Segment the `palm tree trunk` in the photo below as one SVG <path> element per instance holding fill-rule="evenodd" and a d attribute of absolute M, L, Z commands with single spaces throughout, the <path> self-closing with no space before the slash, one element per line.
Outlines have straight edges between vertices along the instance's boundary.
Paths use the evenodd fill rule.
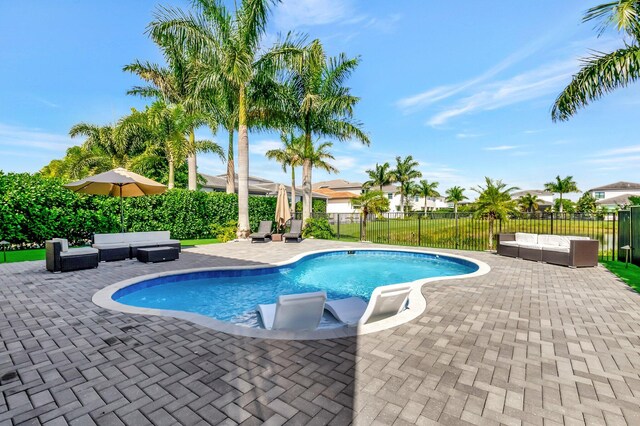
<path fill-rule="evenodd" d="M 227 157 L 227 163 L 226 186 L 226 193 L 235 193 L 235 175 L 234 152 L 234 141 L 233 137 L 234 135 L 234 131 L 233 127 L 228 129 L 229 135 L 229 141 Z"/>
<path fill-rule="evenodd" d="M 560 203 L 559 212 L 562 213 L 563 213 L 563 204 L 562 200 L 563 202 L 562 195 L 564 194 L 560 193 L 560 199 L 559 197 L 560 202 L 559 205 Z"/>
<path fill-rule="evenodd" d="M 493 248 L 493 231 L 494 221 L 492 217 L 489 217 L 489 250 L 492 250 Z"/>
<path fill-rule="evenodd" d="M 311 201 L 312 197 L 311 188 L 311 183 L 312 165 L 310 159 L 305 159 L 303 163 L 303 183 L 302 181 L 303 189 L 303 223 L 311 217 Z"/>
<path fill-rule="evenodd" d="M 427 209 L 427 198 L 425 195 L 424 206 L 424 212 L 426 215 Z"/>
<path fill-rule="evenodd" d="M 174 162 L 173 158 L 169 158 L 168 161 L 168 169 L 169 167 L 168 174 L 168 189 L 173 189 L 175 186 L 175 169 Z"/>
<path fill-rule="evenodd" d="M 295 213 L 296 197 L 295 176 L 295 169 L 292 165 L 291 168 L 291 180 L 292 178 L 291 185 L 291 215 L 295 220 Z"/>
<path fill-rule="evenodd" d="M 187 158 L 188 166 L 188 189 L 194 192 L 197 188 L 197 161 L 195 149 L 195 134 L 194 129 L 191 129 L 189 136 L 190 152 Z"/>
<path fill-rule="evenodd" d="M 239 93 L 239 114 L 238 163 L 238 227 L 237 234 L 238 238 L 247 238 L 250 233 L 248 205 L 248 188 L 249 160 L 248 149 L 249 145 L 247 121 L 246 110 L 246 96 L 244 86 L 241 86 Z"/>

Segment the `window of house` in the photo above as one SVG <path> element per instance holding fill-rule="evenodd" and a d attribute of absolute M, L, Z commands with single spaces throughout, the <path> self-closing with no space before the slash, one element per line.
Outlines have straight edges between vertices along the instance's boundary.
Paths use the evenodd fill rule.
<path fill-rule="evenodd" d="M 393 199 L 393 193 L 388 193 L 388 199 L 391 200 Z"/>
<path fill-rule="evenodd" d="M 414 197 L 414 202 L 418 202 L 419 201 L 419 197 L 417 196 Z"/>
<path fill-rule="evenodd" d="M 605 197 L 605 193 L 603 192 L 594 192 L 594 197 L 597 199 L 604 199 Z"/>

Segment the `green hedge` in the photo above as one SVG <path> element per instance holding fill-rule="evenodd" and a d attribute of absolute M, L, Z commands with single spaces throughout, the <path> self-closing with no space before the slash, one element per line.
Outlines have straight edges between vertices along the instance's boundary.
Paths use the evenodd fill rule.
<path fill-rule="evenodd" d="M 78 194 L 62 188 L 63 181 L 55 178 L 45 178 L 39 175 L 8 173 L 0 172 L 0 237 L 16 245 L 29 246 L 41 246 L 45 240 L 55 237 L 67 238 L 74 244 L 89 240 L 93 233 L 103 233 L 118 232 L 120 228 L 119 198 Z M 127 231 L 169 230 L 174 238 L 183 239 L 215 237 L 215 225 L 222 225 L 237 219 L 237 195 L 214 192 L 199 192 L 175 189 L 158 196 L 128 198 L 124 199 L 125 222 Z M 274 220 L 276 197 L 249 197 L 250 224 L 252 229 L 256 229 L 260 220 Z"/>

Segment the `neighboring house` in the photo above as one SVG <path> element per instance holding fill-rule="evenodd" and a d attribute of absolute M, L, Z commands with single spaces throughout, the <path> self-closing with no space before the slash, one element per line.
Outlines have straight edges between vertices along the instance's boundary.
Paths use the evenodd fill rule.
<path fill-rule="evenodd" d="M 337 191 L 327 188 L 319 188 L 314 191 L 328 197 L 327 204 L 327 213 L 357 213 L 357 210 L 352 207 L 351 201 L 359 196 L 349 191 Z"/>
<path fill-rule="evenodd" d="M 630 196 L 640 196 L 640 183 L 636 183 L 620 181 L 615 183 L 610 184 L 590 189 L 586 192 L 590 193 L 596 200 L 597 205 L 605 208 L 609 210 L 614 210 L 621 206 L 630 204 L 629 199 Z"/>
<path fill-rule="evenodd" d="M 362 183 L 357 182 L 350 182 L 339 178 L 334 180 L 319 182 L 313 185 L 314 191 L 331 194 L 328 190 L 341 195 L 332 202 L 327 204 L 333 204 L 332 209 L 332 213 L 350 213 L 354 212 L 350 205 L 350 199 L 359 196 L 363 191 Z M 381 189 L 389 199 L 391 212 L 396 212 L 400 211 L 401 201 L 397 185 L 386 185 Z M 427 209 L 430 211 L 449 207 L 442 197 L 427 199 Z M 407 204 L 411 206 L 411 210 L 416 211 L 422 211 L 424 208 L 424 197 L 410 196 L 407 199 Z M 380 188 L 371 188 L 375 190 Z M 353 197 L 347 194 L 353 194 Z"/>
<path fill-rule="evenodd" d="M 544 211 L 548 208 L 552 207 L 554 202 L 554 196 L 551 192 L 543 190 L 534 190 L 523 190 L 512 193 L 511 196 L 513 200 L 517 200 L 526 195 L 529 194 L 537 196 L 539 200 L 539 211 Z"/>
<path fill-rule="evenodd" d="M 249 195 L 266 196 L 277 196 L 278 188 L 280 184 L 263 178 L 253 176 L 249 176 Z M 204 177 L 207 182 L 202 187 L 202 191 L 209 192 L 226 192 L 226 174 L 214 176 L 203 174 L 199 174 Z M 312 193 L 312 198 L 317 199 L 321 199 L 328 200 L 327 196 L 314 191 Z M 302 188 L 297 186 L 296 189 L 296 201 L 302 201 Z M 288 185 L 284 185 L 289 198 L 291 197 L 291 187 Z M 237 174 L 235 186 L 237 191 Z"/>

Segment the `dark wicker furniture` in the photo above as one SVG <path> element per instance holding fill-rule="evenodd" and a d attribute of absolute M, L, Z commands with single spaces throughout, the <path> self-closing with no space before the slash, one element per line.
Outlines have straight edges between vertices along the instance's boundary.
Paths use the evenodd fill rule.
<path fill-rule="evenodd" d="M 100 250 L 100 261 L 106 261 L 123 260 L 129 258 L 136 258 L 138 249 L 146 247 L 174 247 L 181 251 L 180 242 L 170 238 L 170 231 L 152 231 L 150 232 L 138 232 L 105 234 L 94 234 L 92 246 Z"/>
<path fill-rule="evenodd" d="M 49 240 L 45 242 L 46 252 L 46 269 L 51 272 L 65 272 L 98 267 L 98 250 L 88 247 L 83 248 L 69 249 L 66 240 L 60 239 Z"/>
<path fill-rule="evenodd" d="M 136 253 L 138 261 L 147 263 L 151 262 L 152 263 L 176 260 L 179 258 L 179 249 L 173 247 L 168 246 L 164 247 L 139 248 Z"/>
<path fill-rule="evenodd" d="M 272 231 L 273 221 L 261 221 L 257 232 L 250 234 L 249 237 L 252 243 L 256 240 L 260 240 L 266 243 L 267 239 L 271 240 L 272 236 Z"/>
<path fill-rule="evenodd" d="M 599 241 L 584 237 L 547 235 L 505 233 L 498 235 L 498 255 L 521 258 L 527 260 L 540 261 L 548 263 L 573 267 L 592 267 L 597 266 Z M 518 241 L 518 235 L 525 236 L 522 240 Z M 530 240 L 535 236 L 535 241 Z"/>
<path fill-rule="evenodd" d="M 283 239 L 285 243 L 290 240 L 295 240 L 296 242 L 300 242 L 302 238 L 302 220 L 291 220 L 290 232 L 283 234 Z"/>

